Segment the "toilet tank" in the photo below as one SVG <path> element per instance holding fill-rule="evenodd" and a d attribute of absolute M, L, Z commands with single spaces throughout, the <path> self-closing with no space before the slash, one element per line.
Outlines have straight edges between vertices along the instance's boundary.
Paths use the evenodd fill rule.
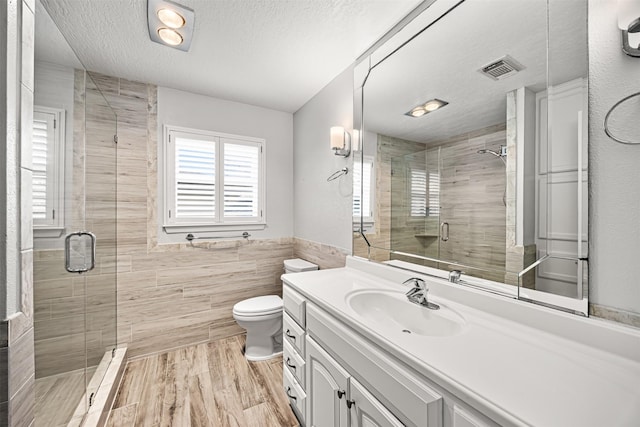
<path fill-rule="evenodd" d="M 298 258 L 293 259 L 289 259 L 284 261 L 284 265 L 285 273 L 296 273 L 300 272 L 318 270 L 318 265 L 312 263 L 305 260 Z"/>

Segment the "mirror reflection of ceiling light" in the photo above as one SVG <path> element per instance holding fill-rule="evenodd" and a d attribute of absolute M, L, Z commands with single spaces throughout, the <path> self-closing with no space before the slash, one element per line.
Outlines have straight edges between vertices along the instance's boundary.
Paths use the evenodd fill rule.
<path fill-rule="evenodd" d="M 176 46 L 180 45 L 183 41 L 182 37 L 179 33 L 172 29 L 166 28 L 159 28 L 158 33 L 159 37 L 167 44 L 172 46 Z"/>
<path fill-rule="evenodd" d="M 193 10 L 169 0 L 147 0 L 147 14 L 148 28 L 150 39 L 157 43 L 180 50 L 187 52 L 189 50 L 193 34 L 195 18 L 195 14 Z"/>
<path fill-rule="evenodd" d="M 165 25 L 170 28 L 177 29 L 182 27 L 185 25 L 185 21 L 184 17 L 177 12 L 171 9 L 165 8 L 158 10 L 157 15 L 159 20 Z"/>
<path fill-rule="evenodd" d="M 405 114 L 405 115 L 416 118 L 422 116 L 426 114 L 434 111 L 447 105 L 448 105 L 448 102 L 438 99 L 432 99 L 428 101 L 415 107 Z"/>

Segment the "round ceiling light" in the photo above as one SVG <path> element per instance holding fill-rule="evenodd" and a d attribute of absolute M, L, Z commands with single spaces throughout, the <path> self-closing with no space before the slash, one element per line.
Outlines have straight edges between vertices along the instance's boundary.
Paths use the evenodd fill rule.
<path fill-rule="evenodd" d="M 410 114 L 413 117 L 420 117 L 425 114 L 427 113 L 427 112 L 424 107 L 420 106 L 419 106 L 410 111 L 409 115 Z"/>
<path fill-rule="evenodd" d="M 183 41 L 183 37 L 176 31 L 172 29 L 166 28 L 159 28 L 158 31 L 158 35 L 162 40 L 164 42 L 169 45 L 174 46 L 180 45 Z"/>
<path fill-rule="evenodd" d="M 157 11 L 157 15 L 160 21 L 165 25 L 170 28 L 176 29 L 184 26 L 186 22 L 183 16 L 173 10 L 164 8 Z"/>
<path fill-rule="evenodd" d="M 428 112 L 431 112 L 436 110 L 442 106 L 442 103 L 438 101 L 434 100 L 428 102 L 424 105 L 424 109 Z"/>

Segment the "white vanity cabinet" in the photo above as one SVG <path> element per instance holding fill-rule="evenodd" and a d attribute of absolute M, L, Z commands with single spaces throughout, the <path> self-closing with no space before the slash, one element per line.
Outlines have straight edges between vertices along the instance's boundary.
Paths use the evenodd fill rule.
<path fill-rule="evenodd" d="M 306 340 L 307 356 L 307 375 L 309 379 L 307 405 L 307 425 L 315 427 L 400 427 L 404 425 L 334 359 L 311 338 L 307 336 Z"/>
<path fill-rule="evenodd" d="M 307 426 L 320 427 L 346 427 L 348 418 L 347 395 L 349 376 L 348 372 L 343 368 L 311 338 L 307 336 L 306 341 L 307 355 L 306 360 L 308 384 L 307 415 Z"/>
<path fill-rule="evenodd" d="M 305 322 L 305 301 L 304 297 L 290 288 L 285 286 L 283 293 L 283 303 L 284 307 L 283 318 L 283 386 L 288 397 L 292 408 L 302 425 L 304 426 L 306 421 L 306 405 L 307 394 L 306 390 L 305 341 L 306 332 L 304 328 Z"/>
<path fill-rule="evenodd" d="M 307 416 L 315 411 L 319 417 L 324 417 L 323 411 L 332 412 L 337 420 L 345 420 L 340 423 L 306 424 L 314 427 L 349 426 L 391 426 L 400 425 L 420 427 L 443 427 L 443 400 L 441 395 L 424 381 L 414 372 L 410 372 L 397 361 L 320 308 L 307 301 L 306 310 L 307 340 Z M 323 375 L 326 384 L 318 387 L 323 393 L 322 397 L 315 396 L 316 389 L 311 384 Z M 346 418 L 342 415 L 346 408 L 351 410 Z"/>

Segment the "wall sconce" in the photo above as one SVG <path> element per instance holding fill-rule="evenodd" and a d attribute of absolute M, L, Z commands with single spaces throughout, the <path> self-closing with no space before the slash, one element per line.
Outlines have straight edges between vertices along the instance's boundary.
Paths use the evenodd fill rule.
<path fill-rule="evenodd" d="M 151 40 L 158 43 L 184 51 L 189 51 L 192 38 L 195 19 L 195 15 L 193 10 L 168 0 L 148 0 L 148 29 Z"/>
<path fill-rule="evenodd" d="M 331 127 L 330 132 L 330 141 L 331 149 L 334 150 L 334 154 L 339 156 L 348 157 L 351 152 L 351 136 L 341 125 L 336 127 Z"/>
<path fill-rule="evenodd" d="M 622 49 L 627 55 L 635 57 L 640 57 L 640 1 L 634 0 L 618 0 L 618 26 L 621 31 L 622 41 Z M 635 45 L 637 42 L 637 47 L 632 47 L 630 40 L 631 38 L 635 38 Z"/>

